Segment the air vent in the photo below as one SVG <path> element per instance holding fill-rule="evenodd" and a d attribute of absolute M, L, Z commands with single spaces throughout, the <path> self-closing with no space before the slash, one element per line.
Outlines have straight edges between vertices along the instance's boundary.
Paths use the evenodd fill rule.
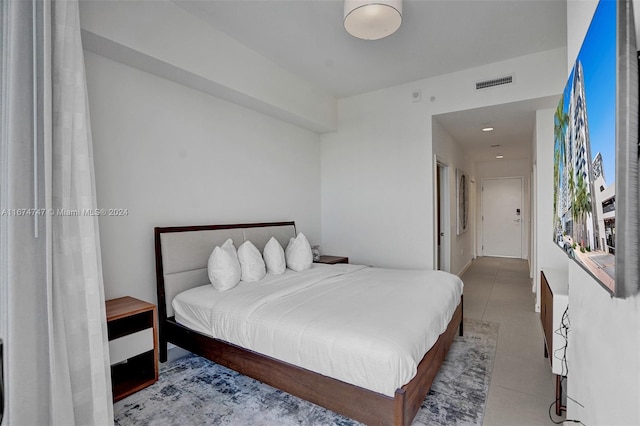
<path fill-rule="evenodd" d="M 479 90 L 503 85 L 512 84 L 514 79 L 513 80 L 513 74 L 506 76 L 497 78 L 478 82 L 476 82 L 476 90 Z"/>

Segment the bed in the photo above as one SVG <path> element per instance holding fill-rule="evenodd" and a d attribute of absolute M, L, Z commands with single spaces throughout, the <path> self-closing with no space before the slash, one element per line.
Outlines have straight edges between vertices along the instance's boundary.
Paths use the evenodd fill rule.
<path fill-rule="evenodd" d="M 462 334 L 462 284 L 456 276 L 436 271 L 398 271 L 352 265 L 314 265 L 308 271 L 294 272 L 289 270 L 281 276 L 267 276 L 259 283 L 241 283 L 231 291 L 217 292 L 208 284 L 207 263 L 211 251 L 230 237 L 238 247 L 244 241 L 250 241 L 261 251 L 273 235 L 284 248 L 296 233 L 294 221 L 250 224 L 171 227 L 155 228 L 156 265 L 159 321 L 160 361 L 167 360 L 167 344 L 171 343 L 253 378 L 366 424 L 407 425 L 411 423 L 432 383 L 456 333 Z M 387 302 L 375 308 L 380 316 L 360 312 L 381 299 Z M 383 311 L 388 306 L 401 303 L 405 312 Z M 430 287 L 428 295 L 406 297 L 425 290 Z M 424 277 L 439 284 L 424 286 Z M 427 321 L 431 327 L 422 327 Z"/>

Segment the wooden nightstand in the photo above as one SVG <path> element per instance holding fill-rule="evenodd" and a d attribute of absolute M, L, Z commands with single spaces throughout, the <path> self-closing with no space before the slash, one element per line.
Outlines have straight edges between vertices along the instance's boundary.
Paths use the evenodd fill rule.
<path fill-rule="evenodd" d="M 560 416 L 566 410 L 566 406 L 562 404 L 562 379 L 566 372 L 563 367 L 563 361 L 559 356 L 560 350 L 566 346 L 567 342 L 563 336 L 557 331 L 562 329 L 563 325 L 563 317 L 568 305 L 568 278 L 567 271 L 544 268 L 541 272 L 540 292 L 541 300 L 541 306 L 540 317 L 542 325 L 544 338 L 544 356 L 548 358 L 551 366 L 552 372 L 556 378 L 556 415 Z"/>
<path fill-rule="evenodd" d="M 335 256 L 321 255 L 319 260 L 313 262 L 315 263 L 332 264 L 336 264 L 343 263 L 348 264 L 349 262 L 348 257 Z"/>
<path fill-rule="evenodd" d="M 158 380 L 158 347 L 156 326 L 157 322 L 157 310 L 155 305 L 127 296 L 106 301 L 107 324 L 111 365 L 112 388 L 114 401 L 117 401 L 137 391 L 154 383 Z"/>

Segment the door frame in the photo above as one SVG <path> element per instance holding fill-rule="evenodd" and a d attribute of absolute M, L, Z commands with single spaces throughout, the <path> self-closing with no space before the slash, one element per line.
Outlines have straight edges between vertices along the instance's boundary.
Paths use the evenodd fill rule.
<path fill-rule="evenodd" d="M 525 251 L 523 245 L 525 242 L 524 234 L 525 230 L 525 213 L 526 213 L 524 203 L 524 176 L 505 176 L 503 177 L 496 177 L 482 178 L 481 183 L 480 211 L 481 219 L 482 238 L 481 245 L 481 255 L 484 256 L 484 241 L 485 237 L 484 218 L 484 185 L 485 181 L 494 180 L 518 179 L 520 182 L 520 207 L 521 211 L 520 242 L 520 253 L 518 257 L 504 256 L 500 257 L 505 257 L 523 259 Z"/>
<path fill-rule="evenodd" d="M 450 174 L 450 167 L 446 162 L 434 155 L 433 180 L 434 194 L 433 201 L 434 211 L 433 219 L 434 251 L 433 268 L 445 271 L 450 272 L 451 240 L 451 210 L 450 201 L 451 203 L 450 188 L 451 183 Z M 438 232 L 439 218 L 440 220 L 440 228 L 443 234 L 439 247 L 438 242 L 439 236 Z M 440 206 L 440 211 L 437 210 Z"/>

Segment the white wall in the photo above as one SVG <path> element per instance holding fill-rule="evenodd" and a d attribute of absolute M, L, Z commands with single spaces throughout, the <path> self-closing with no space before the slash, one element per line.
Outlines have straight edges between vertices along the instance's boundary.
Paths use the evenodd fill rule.
<path fill-rule="evenodd" d="M 568 260 L 566 255 L 553 241 L 553 169 L 553 156 L 554 142 L 553 118 L 555 109 L 537 110 L 536 119 L 536 132 L 535 157 L 537 176 L 535 200 L 536 210 L 536 236 L 537 250 L 535 258 L 534 275 L 534 283 L 537 295 L 536 310 L 540 310 L 540 272 L 542 268 L 566 269 Z"/>
<path fill-rule="evenodd" d="M 638 328 L 640 321 L 640 296 L 635 296 L 628 299 L 614 299 L 586 272 L 576 262 L 569 262 L 569 317 L 571 323 L 567 353 L 568 365 L 568 394 L 571 398 L 568 402 L 567 419 L 576 419 L 587 425 L 605 425 L 630 426 L 640 424 L 640 332 Z"/>
<path fill-rule="evenodd" d="M 478 193 L 476 204 L 477 238 L 477 243 L 476 251 L 480 256 L 482 253 L 483 236 L 482 217 L 482 200 L 481 187 L 483 179 L 521 177 L 523 182 L 522 189 L 522 221 L 523 225 L 521 247 L 523 259 L 527 259 L 529 254 L 529 247 L 531 223 L 530 218 L 530 174 L 532 167 L 530 159 L 516 159 L 512 160 L 499 160 L 485 161 L 476 163 L 476 173 Z"/>
<path fill-rule="evenodd" d="M 339 104 L 338 132 L 322 135 L 322 253 L 349 256 L 352 263 L 372 264 L 382 267 L 414 268 L 432 264 L 432 153 L 427 138 L 431 130 L 431 118 L 424 115 L 419 104 L 411 104 L 409 90 L 389 90 L 384 93 L 376 92 L 342 100 Z"/>
<path fill-rule="evenodd" d="M 97 195 L 100 208 L 128 208 L 128 215 L 123 217 L 101 217 L 100 224 L 106 298 L 129 295 L 153 302 L 156 298 L 153 234 L 153 227 L 160 226 L 295 220 L 298 230 L 304 232 L 313 244 L 320 240 L 320 144 L 318 134 L 85 51 L 95 157 Z"/>
<path fill-rule="evenodd" d="M 179 3 L 167 0 L 139 1 L 87 0 L 79 4 L 84 49 L 155 74 L 277 118 L 318 132 L 335 130 L 336 121 L 336 100 L 324 91 L 281 67 L 182 8 Z"/>
<path fill-rule="evenodd" d="M 589 425 L 640 425 L 640 332 L 638 328 L 640 321 L 640 295 L 621 300 L 612 298 L 601 286 L 574 262 L 568 262 L 569 282 L 569 312 L 571 323 L 568 346 L 568 393 L 569 397 L 567 417 Z M 567 74 L 576 57 L 596 6 L 595 1 L 569 1 L 567 13 L 568 43 Z M 640 2 L 634 2 L 634 8 L 640 8 Z M 636 28 L 640 24 L 636 19 Z"/>
<path fill-rule="evenodd" d="M 475 176 L 476 172 L 475 164 L 464 152 L 459 145 L 442 127 L 435 118 L 432 123 L 433 145 L 433 150 L 439 160 L 448 166 L 449 196 L 449 213 L 450 226 L 447 231 L 450 237 L 450 272 L 461 275 L 470 264 L 475 255 L 474 246 L 474 234 L 476 230 L 475 214 L 476 210 L 475 205 L 477 183 Z M 467 231 L 457 236 L 457 207 L 456 184 L 456 168 L 464 171 L 469 176 L 469 225 Z"/>
<path fill-rule="evenodd" d="M 556 49 L 394 87 L 340 100 L 338 104 L 338 132 L 322 134 L 322 250 L 327 253 L 347 255 L 355 262 L 375 265 L 411 268 L 433 268 L 433 170 L 432 115 L 559 94 L 566 80 L 565 63 L 566 49 Z M 474 84 L 478 80 L 515 73 L 515 85 L 476 92 Z M 418 89 L 422 91 L 422 102 L 412 103 L 411 92 Z"/>

